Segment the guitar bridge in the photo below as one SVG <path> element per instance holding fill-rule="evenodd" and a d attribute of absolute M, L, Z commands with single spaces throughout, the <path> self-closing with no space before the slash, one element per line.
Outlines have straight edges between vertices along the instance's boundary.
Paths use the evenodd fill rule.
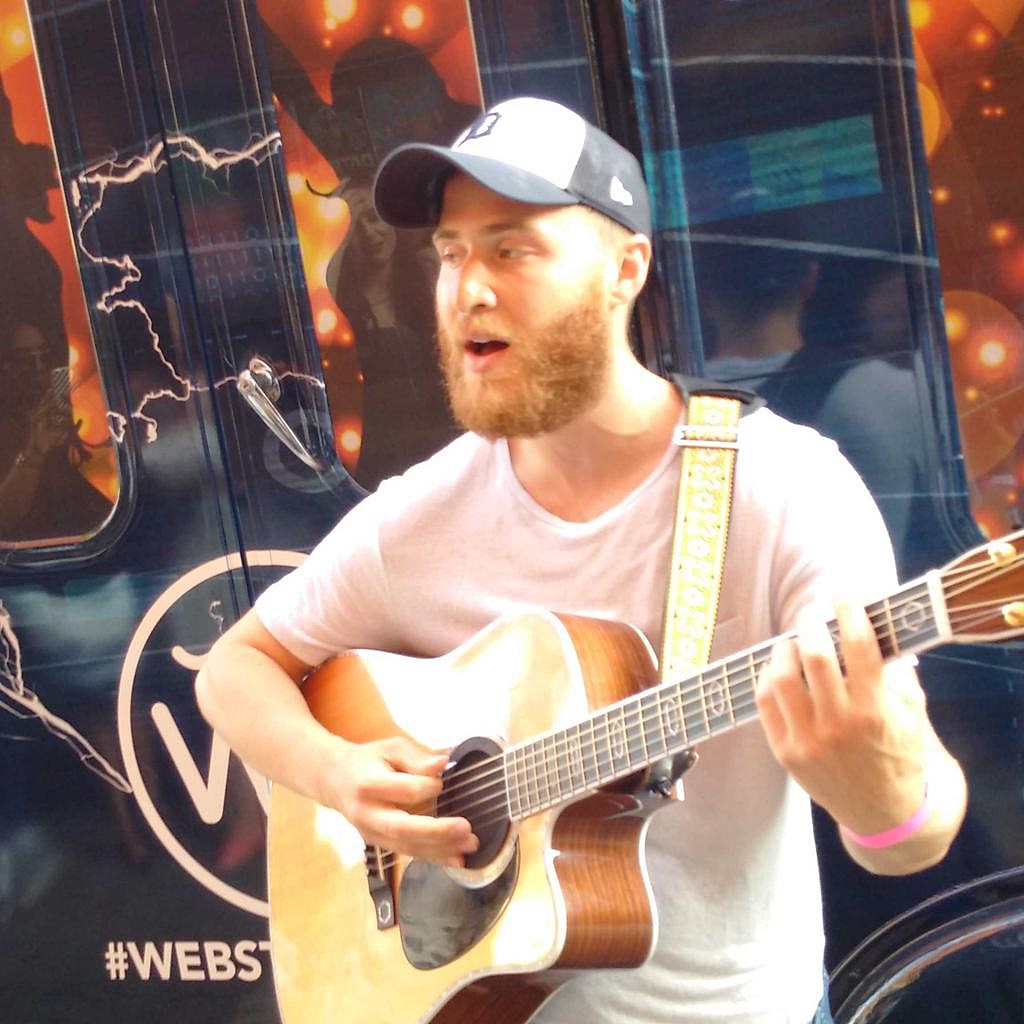
<path fill-rule="evenodd" d="M 369 895 L 373 903 L 378 930 L 383 930 L 395 926 L 395 900 L 392 882 L 392 873 L 393 855 L 391 851 L 368 843 L 365 847 L 365 856 Z"/>

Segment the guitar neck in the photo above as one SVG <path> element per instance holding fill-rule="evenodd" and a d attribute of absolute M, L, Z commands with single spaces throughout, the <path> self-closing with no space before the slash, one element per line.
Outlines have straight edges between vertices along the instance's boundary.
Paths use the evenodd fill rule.
<path fill-rule="evenodd" d="M 609 706 L 568 727 L 509 747 L 504 753 L 504 772 L 511 818 L 522 819 L 629 776 L 712 737 L 756 718 L 755 688 L 759 674 L 768 661 L 777 638 L 711 664 L 695 676 L 683 681 L 662 683 Z M 926 649 L 950 638 L 939 574 L 929 574 L 866 608 L 885 661 Z M 838 650 L 838 624 L 833 620 L 828 626 Z"/>

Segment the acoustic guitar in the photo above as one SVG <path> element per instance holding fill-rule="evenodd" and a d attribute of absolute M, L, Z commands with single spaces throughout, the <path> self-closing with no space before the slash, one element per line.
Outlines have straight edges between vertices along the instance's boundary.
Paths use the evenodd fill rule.
<path fill-rule="evenodd" d="M 639 631 L 621 623 L 541 611 L 501 618 L 444 658 L 416 659 L 375 651 L 348 652 L 326 663 L 304 683 L 304 693 L 317 720 L 354 743 L 405 734 L 430 747 L 453 748 L 435 813 L 467 817 L 481 844 L 462 869 L 446 868 L 367 845 L 342 815 L 275 785 L 269 827 L 269 878 L 273 969 L 279 1006 L 285 1024 L 521 1024 L 573 973 L 584 969 L 638 966 L 652 953 L 657 915 L 643 868 L 644 837 L 651 812 L 663 804 L 651 792 L 667 792 L 697 743 L 755 718 L 755 683 L 775 641 L 769 641 L 709 665 L 692 679 L 659 684 L 652 649 Z M 969 552 L 867 607 L 886 660 L 949 642 L 995 642 L 1024 634 L 1024 530 Z"/>

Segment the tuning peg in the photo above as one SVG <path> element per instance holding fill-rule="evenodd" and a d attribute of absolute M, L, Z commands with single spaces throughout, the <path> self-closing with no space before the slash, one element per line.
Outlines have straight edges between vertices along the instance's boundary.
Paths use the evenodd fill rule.
<path fill-rule="evenodd" d="M 1005 622 L 1012 628 L 1019 628 L 1024 627 L 1024 601 L 1017 601 L 1004 605 L 1001 609 L 1001 614 Z"/>
<path fill-rule="evenodd" d="M 1001 566 L 1009 564 L 1013 562 L 1017 555 L 1016 549 L 1009 541 L 1003 540 L 991 542 L 987 547 L 987 553 L 990 560 L 995 566 Z"/>

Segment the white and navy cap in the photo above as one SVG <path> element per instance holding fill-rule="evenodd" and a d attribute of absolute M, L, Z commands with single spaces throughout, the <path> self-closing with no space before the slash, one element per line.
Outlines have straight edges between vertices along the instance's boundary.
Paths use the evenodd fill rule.
<path fill-rule="evenodd" d="M 567 107 L 549 100 L 525 97 L 503 101 L 478 117 L 449 147 L 416 143 L 402 145 L 389 154 L 379 168 L 374 187 L 374 205 L 383 220 L 397 227 L 424 227 L 438 224 L 444 183 L 454 170 L 464 172 L 492 191 L 519 202 L 543 205 L 585 204 L 631 230 L 650 237 L 652 229 L 649 199 L 641 169 L 633 154 Z"/>

